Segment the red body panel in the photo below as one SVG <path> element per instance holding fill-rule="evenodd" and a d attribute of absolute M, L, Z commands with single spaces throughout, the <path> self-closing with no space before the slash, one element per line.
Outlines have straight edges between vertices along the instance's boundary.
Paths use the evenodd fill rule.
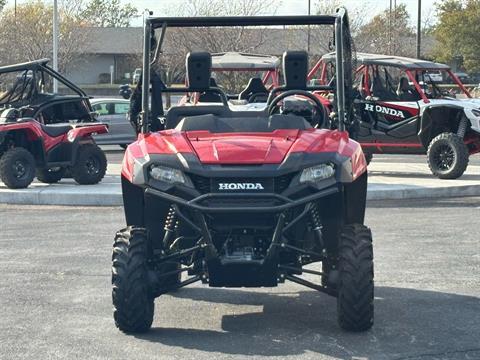
<path fill-rule="evenodd" d="M 0 131 L 4 132 L 13 131 L 24 131 L 27 135 L 27 140 L 33 141 L 39 139 L 43 139 L 44 146 L 46 153 L 52 148 L 63 141 L 66 136 L 65 134 L 61 135 L 57 137 L 51 137 L 44 133 L 42 129 L 40 124 L 36 121 L 32 120 L 33 121 L 26 121 L 22 122 L 10 123 L 5 124 L 0 127 Z"/>
<path fill-rule="evenodd" d="M 382 147 L 398 147 L 417 148 L 421 148 L 424 146 L 420 143 L 389 143 L 377 141 L 378 142 L 361 142 L 362 147 L 376 147 L 380 152 L 382 149 Z"/>
<path fill-rule="evenodd" d="M 93 125 L 89 125 L 76 127 L 69 131 L 68 134 L 68 140 L 72 142 L 77 138 L 81 137 L 79 138 L 90 136 L 94 134 L 100 134 L 107 133 L 108 129 L 106 125 L 102 124 L 97 124 Z"/>
<path fill-rule="evenodd" d="M 299 130 L 277 130 L 271 133 L 249 133 L 221 134 L 213 134 L 207 131 L 202 131 L 188 132 L 187 136 L 200 161 L 205 164 L 277 164 L 282 162 L 298 135 Z"/>
<path fill-rule="evenodd" d="M 416 116 L 418 115 L 420 110 L 418 106 L 414 107 L 410 107 L 397 103 L 399 102 L 394 103 L 390 102 L 386 102 L 378 101 L 378 105 L 379 105 L 400 110 L 405 111 L 411 116 Z"/>
<path fill-rule="evenodd" d="M 125 154 L 122 171 L 123 176 L 131 180 L 133 172 L 134 160 L 146 157 L 149 154 L 196 154 L 200 161 L 205 164 L 280 164 L 288 154 L 299 152 L 304 153 L 337 153 L 352 160 L 352 171 L 354 179 L 366 171 L 366 162 L 359 143 L 350 139 L 347 132 L 313 129 L 303 131 L 297 130 L 277 130 L 271 133 L 212 133 L 206 131 L 181 132 L 174 130 L 167 130 L 155 133 L 145 134 L 140 134 L 138 140 L 130 145 Z"/>
<path fill-rule="evenodd" d="M 76 138 L 89 136 L 95 133 L 99 134 L 108 132 L 107 126 L 103 124 L 99 124 L 80 126 L 72 129 L 67 134 L 63 134 L 53 138 L 44 132 L 40 124 L 36 120 L 31 121 L 22 121 L 14 123 L 8 123 L 0 126 L 0 131 L 4 132 L 13 131 L 25 131 L 27 135 L 27 139 L 31 141 L 42 139 L 43 141 L 45 152 L 47 152 L 57 145 L 62 142 L 69 141 L 73 142 Z"/>

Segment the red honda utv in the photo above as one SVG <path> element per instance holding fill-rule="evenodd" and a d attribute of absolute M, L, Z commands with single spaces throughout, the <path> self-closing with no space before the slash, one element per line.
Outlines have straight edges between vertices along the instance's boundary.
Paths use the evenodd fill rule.
<path fill-rule="evenodd" d="M 467 168 L 470 156 L 480 152 L 480 100 L 473 98 L 459 79 L 447 65 L 424 60 L 379 54 L 357 53 L 358 66 L 353 86 L 356 114 L 360 120 L 358 138 L 369 160 L 376 154 L 426 154 L 429 167 L 433 175 L 441 179 L 455 179 L 461 177 Z M 325 54 L 312 69 L 309 76 L 312 80 L 319 73 L 318 83 L 327 83 L 335 80 L 335 53 Z"/>
<path fill-rule="evenodd" d="M 92 135 L 106 133 L 107 126 L 96 121 L 88 97 L 83 91 L 47 65 L 47 59 L 22 64 L 0 67 L 0 179 L 8 187 L 14 189 L 28 187 L 35 177 L 41 182 L 50 183 L 58 182 L 65 174 L 65 170 L 69 169 L 74 180 L 80 184 L 97 184 L 105 174 L 107 163 L 105 155 L 92 139 Z M 54 79 L 63 87 L 67 95 L 55 94 L 51 90 Z"/>
<path fill-rule="evenodd" d="M 371 230 L 364 225 L 367 184 L 367 166 L 360 144 L 349 137 L 351 99 L 346 91 L 351 88 L 351 46 L 346 12 L 341 7 L 336 14 L 328 16 L 165 18 L 145 17 L 145 34 L 149 37 L 157 28 L 164 32 L 177 27 L 289 27 L 332 28 L 335 34 L 337 74 L 342 86 L 307 87 L 308 54 L 303 51 L 286 51 L 283 57 L 284 85 L 273 88 L 264 107 L 256 111 L 238 111 L 229 106 L 227 96 L 221 88 L 210 86 L 211 56 L 208 52 L 189 53 L 186 63 L 188 85 L 184 88 L 163 88 L 162 93 L 217 92 L 223 103 L 171 107 L 164 116 L 165 130 L 150 132 L 150 123 L 162 114 L 155 113 L 158 90 L 151 87 L 152 72 L 151 39 L 145 38 L 141 130 L 138 139 L 126 149 L 121 176 L 126 226 L 115 235 L 112 272 L 114 318 L 117 328 L 128 333 L 147 331 L 152 326 L 155 298 L 198 281 L 211 287 L 274 287 L 288 280 L 337 298 L 338 323 L 346 330 L 363 332 L 373 325 L 373 255 Z M 313 89 L 335 92 L 336 130 L 314 128 L 306 117 L 284 109 L 285 99 L 299 95 L 310 100 L 319 113 L 324 113 L 323 105 L 312 93 Z M 159 41 L 155 52 L 160 52 L 163 43 Z M 164 39 L 164 33 L 157 38 Z"/>

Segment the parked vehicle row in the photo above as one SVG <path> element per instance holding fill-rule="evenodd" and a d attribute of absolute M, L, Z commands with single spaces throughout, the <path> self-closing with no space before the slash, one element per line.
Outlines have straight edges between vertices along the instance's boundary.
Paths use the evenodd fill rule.
<path fill-rule="evenodd" d="M 358 67 L 352 70 L 352 47 L 346 10 L 340 7 L 334 15 L 292 16 L 161 18 L 145 15 L 144 63 L 146 80 L 142 81 L 140 68 L 136 72 L 137 87 L 131 101 L 113 98 L 89 99 L 83 91 L 49 67 L 44 60 L 0 68 L 0 107 L 0 179 L 10 188 L 26 188 L 36 176 L 41 182 L 56 183 L 69 171 L 78 184 L 97 184 L 106 173 L 106 156 L 97 144 L 117 144 L 126 147 L 121 173 L 121 182 L 126 224 L 115 235 L 112 257 L 112 296 L 115 325 L 125 333 L 145 332 L 152 326 L 156 298 L 197 281 L 212 287 L 275 287 L 287 280 L 335 297 L 339 327 L 349 331 L 366 331 L 374 325 L 374 278 L 372 232 L 365 224 L 368 159 L 377 153 L 426 154 L 433 174 L 442 179 L 456 179 L 467 169 L 469 155 L 480 152 L 480 102 L 473 99 L 455 74 L 445 65 L 422 60 L 383 55 L 357 54 Z M 223 53 L 193 52 L 186 54 L 185 87 L 164 86 L 156 72 L 163 64 L 152 64 L 164 41 L 167 28 L 188 28 L 310 26 L 327 27 L 337 51 L 326 55 L 310 70 L 307 51 L 285 51 L 281 60 L 274 56 L 227 52 Z M 177 104 L 163 112 L 163 95 L 171 93 L 186 95 Z M 438 86 L 445 74 L 451 77 L 459 89 L 449 93 Z M 61 95 L 51 92 L 52 79 L 62 82 L 74 95 Z M 229 78 L 231 89 L 217 82 L 224 72 L 243 73 Z M 311 264 L 321 265 L 321 272 L 307 267 Z M 157 41 L 155 30 L 163 32 Z M 133 116 L 134 108 L 142 117 Z"/>

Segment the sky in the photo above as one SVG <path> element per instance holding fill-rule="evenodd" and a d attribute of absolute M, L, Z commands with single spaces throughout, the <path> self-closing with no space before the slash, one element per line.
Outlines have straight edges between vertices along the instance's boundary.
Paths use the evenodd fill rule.
<path fill-rule="evenodd" d="M 137 7 L 140 11 L 147 9 L 154 11 L 155 15 L 160 16 L 164 15 L 173 6 L 186 2 L 186 0 L 122 0 L 123 3 L 129 3 Z M 365 9 L 369 10 L 365 17 L 370 18 L 382 11 L 390 6 L 390 0 L 369 0 L 363 1 L 349 0 L 345 0 L 340 2 L 353 12 L 356 9 Z M 277 14 L 284 15 L 296 15 L 308 13 L 308 0 L 278 0 L 280 4 Z M 403 3 L 407 5 L 407 8 L 411 15 L 412 22 L 416 24 L 417 12 L 417 8 L 418 0 L 392 0 L 392 2 L 398 4 Z M 424 16 L 428 14 L 433 14 L 434 4 L 437 0 L 422 0 L 422 7 Z M 8 0 L 7 4 L 13 5 L 14 0 Z M 322 0 L 311 0 L 312 4 Z M 26 0 L 17 0 L 18 4 Z M 45 0 L 50 2 L 53 0 Z"/>
<path fill-rule="evenodd" d="M 390 0 L 369 0 L 365 1 L 351 0 L 340 1 L 347 9 L 368 6 L 370 10 L 368 16 L 372 16 L 377 13 L 389 7 Z M 139 9 L 143 9 L 147 8 L 154 11 L 157 15 L 161 16 L 161 11 L 171 6 L 186 1 L 184 0 L 130 0 L 129 2 L 134 5 Z M 308 0 L 277 0 L 281 3 L 278 13 L 288 15 L 307 14 L 308 10 Z M 409 11 L 412 15 L 412 17 L 416 17 L 418 0 L 396 0 L 397 4 L 404 3 L 406 4 Z M 422 6 L 425 10 L 432 9 L 434 6 L 435 0 L 422 0 Z M 322 0 L 311 0 L 312 4 Z"/>

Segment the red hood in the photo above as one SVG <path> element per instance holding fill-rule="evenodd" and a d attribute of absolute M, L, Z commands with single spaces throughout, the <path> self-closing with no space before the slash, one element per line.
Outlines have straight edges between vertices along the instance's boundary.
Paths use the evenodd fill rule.
<path fill-rule="evenodd" d="M 135 159 L 144 159 L 153 154 L 167 154 L 172 155 L 195 154 L 203 164 L 277 164 L 282 163 L 289 153 L 305 153 L 309 154 L 328 153 L 336 153 L 351 159 L 354 179 L 366 170 L 366 163 L 359 143 L 350 139 L 347 132 L 327 130 L 310 129 L 305 131 L 293 130 L 278 130 L 271 133 L 211 133 L 207 131 L 181 132 L 174 130 L 167 130 L 155 133 L 140 134 L 138 139 L 127 148 L 122 169 L 122 175 L 131 180 L 133 175 Z"/>
<path fill-rule="evenodd" d="M 281 163 L 289 151 L 299 134 L 299 130 L 278 130 L 271 133 L 254 133 L 256 134 L 242 133 L 214 134 L 207 131 L 197 131 L 187 132 L 187 137 L 196 154 L 202 163 L 207 164 L 276 164 Z"/>

